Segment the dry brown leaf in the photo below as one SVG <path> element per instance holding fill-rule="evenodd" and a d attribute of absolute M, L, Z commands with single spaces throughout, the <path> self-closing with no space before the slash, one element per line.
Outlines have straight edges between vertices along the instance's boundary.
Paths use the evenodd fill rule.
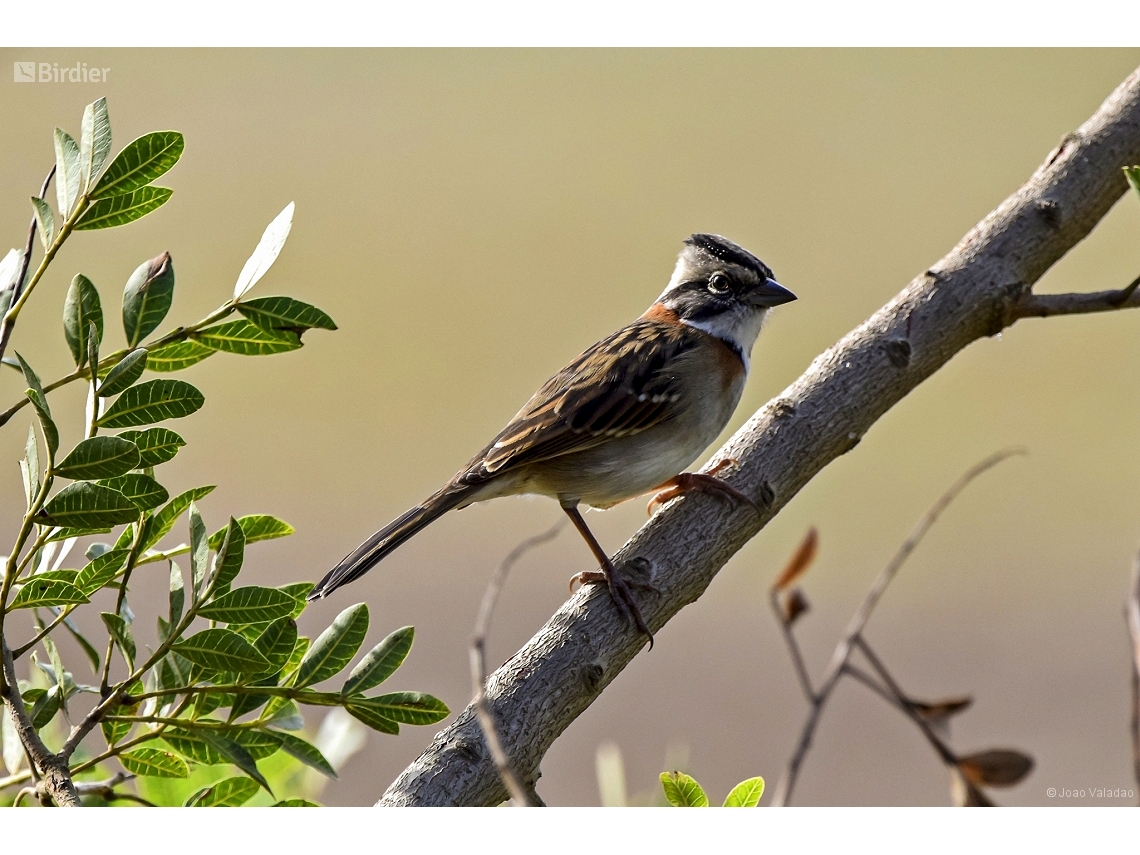
<path fill-rule="evenodd" d="M 926 702 L 908 699 L 911 706 L 921 717 L 929 723 L 937 723 L 967 709 L 973 702 L 972 696 L 963 696 L 947 698 L 936 701 Z"/>
<path fill-rule="evenodd" d="M 809 610 L 810 606 L 806 598 L 801 589 L 795 588 L 784 597 L 782 604 L 782 615 L 785 625 L 791 625 L 796 619 Z"/>
<path fill-rule="evenodd" d="M 818 545 L 818 536 L 816 528 L 812 527 L 807 534 L 772 586 L 775 591 L 782 591 L 787 588 L 810 567 L 816 556 Z"/>
<path fill-rule="evenodd" d="M 1017 751 L 1004 749 L 992 749 L 959 758 L 959 768 L 968 782 L 980 786 L 1008 787 L 1014 785 L 1023 779 L 1033 768 L 1034 762 L 1030 756 Z"/>

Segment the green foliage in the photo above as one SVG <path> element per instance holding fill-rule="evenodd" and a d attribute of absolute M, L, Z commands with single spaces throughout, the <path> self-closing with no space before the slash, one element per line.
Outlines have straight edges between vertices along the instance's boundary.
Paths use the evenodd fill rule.
<path fill-rule="evenodd" d="M 707 794 L 698 782 L 687 774 L 677 771 L 661 773 L 660 778 L 666 798 L 672 807 L 708 807 L 710 803 Z M 764 790 L 764 778 L 754 777 L 745 780 L 733 787 L 723 803 L 722 807 L 757 807 Z"/>
<path fill-rule="evenodd" d="M 121 306 L 126 349 L 102 354 L 104 314 L 99 292 L 89 278 L 77 273 L 64 299 L 63 332 L 76 371 L 46 386 L 25 359 L 16 354 L 27 388 L 24 399 L 44 435 L 42 446 L 31 425 L 21 466 L 26 502 L 0 587 L 0 631 L 17 664 L 28 660 L 35 683 L 20 681 L 18 695 L 34 728 L 62 745 L 69 732 L 77 742 L 63 755 L 73 776 L 121 770 L 137 777 L 140 794 L 161 793 L 161 803 L 191 805 L 312 804 L 319 787 L 295 785 L 301 775 L 337 776 L 333 761 L 302 732 L 305 707 L 328 707 L 357 729 L 352 716 L 380 732 L 396 733 L 400 724 L 433 724 L 450 713 L 439 699 L 413 691 L 364 696 L 392 676 L 412 648 L 412 628 L 399 629 L 366 654 L 344 678 L 367 634 L 368 607 L 351 605 L 313 643 L 297 629 L 312 582 L 296 582 L 274 587 L 237 584 L 251 544 L 292 534 L 293 526 L 269 514 L 242 515 L 210 535 L 197 504 L 215 488 L 204 486 L 169 494 L 161 468 L 187 443 L 180 435 L 155 423 L 190 416 L 204 405 L 203 393 L 180 378 L 143 379 L 146 370 L 173 373 L 218 352 L 260 356 L 298 349 L 304 330 L 337 328 L 327 313 L 291 297 L 243 298 L 277 259 L 292 226 L 292 203 L 270 225 L 237 279 L 232 298 L 203 319 L 155 337 L 172 307 L 176 276 L 166 251 L 139 266 L 127 281 Z M 32 198 L 33 215 L 46 253 L 20 299 L 25 301 L 72 231 L 116 226 L 144 216 L 168 200 L 172 191 L 150 184 L 178 162 L 184 138 L 173 130 L 147 134 L 130 143 L 106 166 L 112 143 L 106 103 L 100 98 L 85 110 L 79 143 L 61 129 L 55 135 L 57 212 L 43 198 Z M 87 386 L 88 413 L 69 439 L 70 450 L 59 460 L 60 432 L 49 407 L 48 394 L 78 380 Z M 140 566 L 169 563 L 169 598 L 160 608 L 136 599 L 130 581 Z M 69 633 L 83 652 L 98 685 L 78 683 L 55 641 L 59 632 Z M 104 653 L 81 633 L 70 615 L 97 598 L 105 634 Z M 31 770 L 16 771 L 24 759 L 18 736 L 6 723 L 2 737 L 9 787 L 27 782 Z M 91 543 L 79 570 L 61 566 L 79 538 L 110 533 L 109 543 Z M 136 612 L 159 632 L 153 644 L 136 641 Z M 21 262 L 18 252 L 0 262 L 0 278 L 13 282 Z M 162 549 L 162 541 L 181 523 L 189 544 Z M 312 688 L 341 674 L 340 692 Z M 95 696 L 93 704 L 67 706 L 77 692 Z M 188 575 L 172 559 L 189 553 Z M 30 617 L 34 627 L 31 637 L 20 637 Z"/>

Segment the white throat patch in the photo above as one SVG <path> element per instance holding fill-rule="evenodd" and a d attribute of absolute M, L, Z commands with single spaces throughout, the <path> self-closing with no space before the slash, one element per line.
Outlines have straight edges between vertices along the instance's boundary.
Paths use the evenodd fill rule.
<path fill-rule="evenodd" d="M 752 309 L 742 306 L 733 311 L 723 313 L 715 317 L 699 321 L 680 319 L 684 324 L 712 335 L 734 346 L 741 354 L 746 372 L 750 369 L 750 353 L 768 313 L 768 309 Z"/>

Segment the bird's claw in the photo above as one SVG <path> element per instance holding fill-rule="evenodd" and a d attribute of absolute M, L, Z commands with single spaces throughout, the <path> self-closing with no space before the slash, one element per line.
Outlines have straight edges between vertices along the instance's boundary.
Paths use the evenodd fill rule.
<path fill-rule="evenodd" d="M 576 590 L 574 585 L 607 584 L 613 602 L 624 619 L 633 621 L 639 630 L 649 638 L 649 650 L 653 647 L 654 637 L 642 615 L 632 591 L 634 587 L 644 590 L 653 591 L 658 590 L 651 582 L 636 578 L 628 580 L 611 565 L 611 567 L 580 572 L 570 579 L 570 591 Z M 650 562 L 643 558 L 635 558 L 627 563 L 641 569 L 647 565 L 651 568 Z"/>
<path fill-rule="evenodd" d="M 682 473 L 661 485 L 662 489 L 651 499 L 647 506 L 647 514 L 652 515 L 656 507 L 661 506 L 686 492 L 697 490 L 726 497 L 751 507 L 759 516 L 763 514 L 763 510 L 753 499 L 724 481 L 714 476 L 727 468 L 735 465 L 739 462 L 730 458 L 719 462 L 707 473 Z"/>

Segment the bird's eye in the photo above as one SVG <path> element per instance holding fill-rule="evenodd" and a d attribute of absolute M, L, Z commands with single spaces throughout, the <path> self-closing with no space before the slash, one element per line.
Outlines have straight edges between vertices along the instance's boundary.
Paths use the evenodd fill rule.
<path fill-rule="evenodd" d="M 724 295 L 730 290 L 728 278 L 723 275 L 718 273 L 713 275 L 708 282 L 707 289 L 711 294 L 718 295 Z"/>

